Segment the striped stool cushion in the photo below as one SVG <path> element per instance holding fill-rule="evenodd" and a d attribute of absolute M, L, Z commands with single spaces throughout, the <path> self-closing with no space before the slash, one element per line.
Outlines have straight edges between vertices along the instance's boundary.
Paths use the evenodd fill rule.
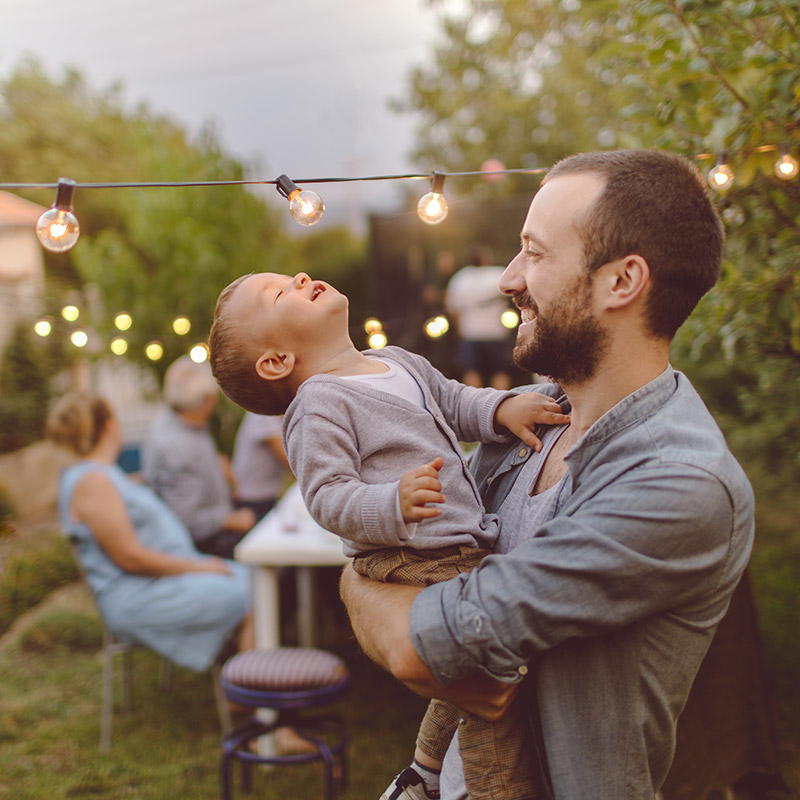
<path fill-rule="evenodd" d="M 234 656 L 225 663 L 221 676 L 223 681 L 243 689 L 254 691 L 277 692 L 283 691 L 296 692 L 311 690 L 336 685 L 348 677 L 348 671 L 344 662 L 333 654 L 315 648 L 281 647 L 276 649 L 245 651 Z"/>

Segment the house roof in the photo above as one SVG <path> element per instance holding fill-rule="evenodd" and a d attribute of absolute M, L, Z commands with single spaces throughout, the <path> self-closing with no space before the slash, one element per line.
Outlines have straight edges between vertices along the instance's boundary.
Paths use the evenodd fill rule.
<path fill-rule="evenodd" d="M 7 192 L 0 191 L 0 225 L 34 225 L 46 208 Z"/>

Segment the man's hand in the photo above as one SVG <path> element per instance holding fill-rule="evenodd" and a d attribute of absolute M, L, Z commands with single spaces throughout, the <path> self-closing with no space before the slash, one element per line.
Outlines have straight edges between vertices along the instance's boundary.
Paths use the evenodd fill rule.
<path fill-rule="evenodd" d="M 257 520 L 253 511 L 249 508 L 242 507 L 234 510 L 227 515 L 223 522 L 224 528 L 227 530 L 244 533 L 248 532 L 255 524 Z"/>
<path fill-rule="evenodd" d="M 406 686 L 416 693 L 426 697 L 434 697 L 447 702 L 457 708 L 470 713 L 486 721 L 495 722 L 501 718 L 510 705 L 522 684 L 507 684 L 485 674 L 477 674 L 459 680 L 445 687 L 438 686 L 434 688 L 431 683 L 416 683 L 412 681 L 405 681 Z"/>
<path fill-rule="evenodd" d="M 570 416 L 562 413 L 561 406 L 550 398 L 540 393 L 534 392 L 526 392 L 504 399 L 496 409 L 494 420 L 496 430 L 503 426 L 538 452 L 542 448 L 542 443 L 534 433 L 535 427 L 540 424 L 556 425 L 570 423 Z"/>
<path fill-rule="evenodd" d="M 427 503 L 445 503 L 445 497 L 441 491 L 441 483 L 438 477 L 439 471 L 443 465 L 443 460 L 440 456 L 431 462 L 407 472 L 399 480 L 398 491 L 400 506 L 403 519 L 406 523 L 417 523 L 429 518 L 438 516 L 442 513 L 441 509 L 428 507 Z"/>

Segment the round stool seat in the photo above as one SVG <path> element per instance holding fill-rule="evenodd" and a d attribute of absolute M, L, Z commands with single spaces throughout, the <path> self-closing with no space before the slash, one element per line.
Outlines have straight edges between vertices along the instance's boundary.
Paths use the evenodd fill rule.
<path fill-rule="evenodd" d="M 292 647 L 280 647 L 275 649 L 245 651 L 234 656 L 225 663 L 221 675 L 222 688 L 230 701 L 255 707 L 294 708 L 331 702 L 346 688 L 349 678 L 349 673 L 343 661 L 331 653 L 314 648 Z"/>

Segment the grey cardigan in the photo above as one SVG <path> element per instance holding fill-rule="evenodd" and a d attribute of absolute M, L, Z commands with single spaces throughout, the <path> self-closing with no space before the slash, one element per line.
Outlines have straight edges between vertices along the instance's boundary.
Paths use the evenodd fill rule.
<path fill-rule="evenodd" d="M 405 400 L 356 382 L 328 375 L 316 375 L 303 382 L 285 415 L 283 433 L 287 456 L 309 512 L 320 525 L 344 538 L 344 552 L 350 556 L 384 547 L 408 546 L 421 550 L 456 544 L 492 548 L 500 529 L 496 515 L 485 515 L 476 484 L 458 442 L 502 442 L 511 438 L 494 432 L 494 410 L 511 393 L 488 389 L 477 389 L 447 379 L 422 357 L 392 346 L 373 353 L 397 362 L 409 370 L 422 389 L 426 409 L 421 409 Z M 398 482 L 403 473 L 439 456 L 445 460 L 440 475 L 447 501 L 440 516 L 419 523 L 410 541 L 396 502 Z"/>

